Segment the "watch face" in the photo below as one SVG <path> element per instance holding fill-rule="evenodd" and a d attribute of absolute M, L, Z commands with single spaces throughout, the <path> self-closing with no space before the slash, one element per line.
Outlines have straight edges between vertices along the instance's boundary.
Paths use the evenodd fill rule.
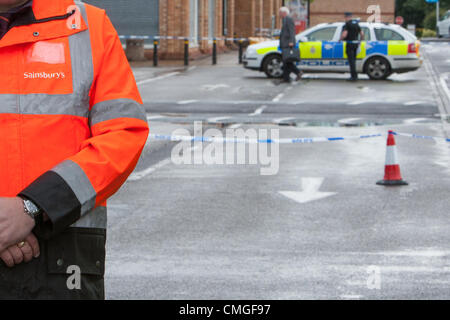
<path fill-rule="evenodd" d="M 32 202 L 28 200 L 25 200 L 24 203 L 27 210 L 32 214 L 36 214 L 40 211 L 38 207 Z"/>

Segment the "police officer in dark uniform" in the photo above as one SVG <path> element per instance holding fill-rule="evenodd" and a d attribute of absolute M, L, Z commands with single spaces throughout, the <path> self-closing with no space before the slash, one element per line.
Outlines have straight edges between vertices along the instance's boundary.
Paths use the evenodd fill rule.
<path fill-rule="evenodd" d="M 346 22 L 343 28 L 343 31 L 341 36 L 341 40 L 347 41 L 346 47 L 346 51 L 350 67 L 351 77 L 348 81 L 357 81 L 358 77 L 356 69 L 356 61 L 357 53 L 359 45 L 358 37 L 360 36 L 362 42 L 364 39 L 364 34 L 361 29 L 357 20 L 354 20 L 352 13 L 347 12 L 345 15 Z"/>

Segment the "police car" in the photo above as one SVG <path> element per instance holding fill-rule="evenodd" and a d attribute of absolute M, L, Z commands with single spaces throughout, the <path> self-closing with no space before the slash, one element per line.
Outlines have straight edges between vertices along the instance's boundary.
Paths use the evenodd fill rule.
<path fill-rule="evenodd" d="M 417 70 L 422 64 L 423 60 L 420 54 L 420 43 L 415 36 L 400 26 L 392 24 L 374 23 L 367 23 L 361 22 L 360 26 L 365 35 L 365 39 L 360 44 L 357 57 L 357 71 L 368 75 L 371 79 L 380 80 L 388 78 L 393 73 L 402 73 Z M 350 72 L 346 52 L 346 42 L 339 41 L 344 26 L 343 22 L 320 24 L 297 35 L 296 40 L 300 50 L 301 61 L 298 65 L 303 72 L 326 72 L 339 73 Z M 282 76 L 282 66 L 281 51 L 278 40 L 268 41 L 249 46 L 243 58 L 244 68 L 264 72 L 270 78 L 278 78 Z"/>

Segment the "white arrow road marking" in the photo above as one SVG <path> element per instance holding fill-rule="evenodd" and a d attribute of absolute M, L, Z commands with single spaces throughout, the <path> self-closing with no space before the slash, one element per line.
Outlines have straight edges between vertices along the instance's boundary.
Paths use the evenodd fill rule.
<path fill-rule="evenodd" d="M 288 198 L 299 203 L 306 203 L 317 200 L 329 197 L 338 194 L 335 192 L 324 192 L 318 191 L 323 183 L 324 178 L 302 178 L 302 186 L 303 190 L 302 192 L 288 191 L 279 191 L 279 193 Z"/>

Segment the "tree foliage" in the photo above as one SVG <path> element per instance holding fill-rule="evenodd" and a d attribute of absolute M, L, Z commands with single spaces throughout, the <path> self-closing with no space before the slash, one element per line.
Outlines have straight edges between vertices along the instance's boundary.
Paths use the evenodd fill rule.
<path fill-rule="evenodd" d="M 426 22 L 428 28 L 435 29 L 435 22 L 436 21 L 432 22 L 432 16 L 435 19 L 436 4 L 430 4 L 423 0 L 396 0 L 396 16 L 401 16 L 405 19 L 405 24 L 415 24 L 419 28 L 423 28 Z M 441 14 L 445 13 L 446 11 L 450 9 L 450 0 L 440 0 L 440 9 Z"/>
<path fill-rule="evenodd" d="M 424 21 L 424 28 L 434 30 L 436 29 L 436 12 L 435 10 L 431 12 L 430 12 L 425 16 Z M 440 9 L 440 16 L 442 19 L 442 16 L 448 11 L 444 9 Z"/>

